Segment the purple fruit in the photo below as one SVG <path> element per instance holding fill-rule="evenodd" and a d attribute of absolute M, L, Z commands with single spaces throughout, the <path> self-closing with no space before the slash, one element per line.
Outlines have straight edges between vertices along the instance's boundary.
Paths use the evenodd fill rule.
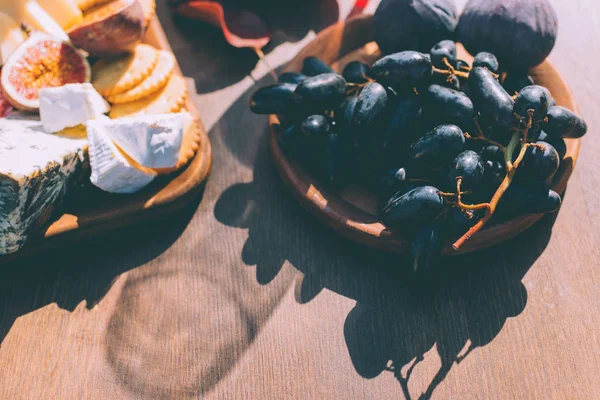
<path fill-rule="evenodd" d="M 453 0 L 382 0 L 375 13 L 373 22 L 374 38 L 385 55 L 408 50 L 427 52 L 437 43 L 445 39 L 453 39 L 457 21 L 457 11 Z"/>
<path fill-rule="evenodd" d="M 548 0 L 469 0 L 460 18 L 457 28 L 459 40 L 472 55 L 485 51 L 495 54 L 504 69 L 527 69 L 537 66 L 545 60 L 553 48 L 556 40 L 558 27 L 557 15 Z"/>

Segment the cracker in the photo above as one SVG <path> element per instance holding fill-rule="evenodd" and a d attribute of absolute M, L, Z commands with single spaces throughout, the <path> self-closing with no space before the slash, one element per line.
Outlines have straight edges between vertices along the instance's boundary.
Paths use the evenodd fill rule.
<path fill-rule="evenodd" d="M 95 89 L 103 96 L 109 96 L 125 92 L 134 87 L 140 83 L 151 74 L 158 60 L 159 52 L 151 46 L 144 44 L 137 44 L 132 54 L 113 60 L 101 60 L 96 63 L 92 69 L 92 83 Z"/>
<path fill-rule="evenodd" d="M 159 53 L 158 61 L 154 69 L 150 75 L 138 85 L 125 92 L 110 96 L 106 98 L 110 103 L 117 104 L 122 104 L 138 100 L 148 96 L 165 86 L 169 80 L 175 68 L 175 59 L 172 53 L 162 50 Z"/>
<path fill-rule="evenodd" d="M 195 155 L 199 148 L 199 144 L 201 137 L 202 128 L 198 119 L 194 117 L 188 112 L 184 110 L 181 112 L 183 120 L 183 138 L 180 150 L 178 162 L 174 167 L 170 168 L 154 169 L 154 171 L 160 175 L 168 174 L 176 171 L 187 165 Z"/>
<path fill-rule="evenodd" d="M 109 115 L 113 119 L 138 115 L 161 114 L 171 113 L 180 109 L 185 103 L 187 99 L 187 85 L 183 77 L 174 74 L 163 88 L 149 96 L 142 99 L 127 103 L 113 105 Z"/>
<path fill-rule="evenodd" d="M 156 1 L 154 0 L 138 0 L 140 3 L 142 7 L 144 15 L 145 25 L 146 26 L 148 26 L 152 19 L 155 15 L 156 11 Z"/>

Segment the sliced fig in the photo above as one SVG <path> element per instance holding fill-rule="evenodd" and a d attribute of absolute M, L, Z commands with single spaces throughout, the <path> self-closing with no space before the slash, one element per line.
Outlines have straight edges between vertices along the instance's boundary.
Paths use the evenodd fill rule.
<path fill-rule="evenodd" d="M 85 12 L 82 22 L 68 31 L 68 35 L 75 46 L 86 51 L 91 55 L 103 57 L 114 56 L 129 52 L 142 40 L 145 32 L 145 21 L 143 8 L 138 0 L 116 0 L 109 3 L 100 5 Z"/>
<path fill-rule="evenodd" d="M 48 87 L 58 87 L 70 83 L 80 83 L 89 82 L 91 77 L 91 70 L 87 61 L 78 50 L 69 44 L 57 38 L 41 32 L 35 32 L 13 52 L 2 69 L 0 79 L 3 97 L 14 107 L 26 111 L 34 111 L 39 109 L 39 90 Z"/>

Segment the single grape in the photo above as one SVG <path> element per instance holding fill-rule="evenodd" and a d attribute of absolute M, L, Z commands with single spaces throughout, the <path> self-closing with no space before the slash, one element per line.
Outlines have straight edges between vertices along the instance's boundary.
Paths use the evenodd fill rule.
<path fill-rule="evenodd" d="M 457 60 L 456 43 L 451 40 L 443 40 L 438 43 L 430 50 L 431 60 L 434 67 L 442 69 L 449 69 L 444 62 L 445 58 L 452 67 L 456 67 Z"/>
<path fill-rule="evenodd" d="M 386 149 L 407 141 L 403 139 L 408 139 L 412 138 L 417 130 L 416 126 L 421 115 L 421 102 L 418 96 L 413 96 L 408 98 L 400 100 L 393 109 L 391 119 L 387 129 L 384 130 L 381 141 L 381 148 Z"/>
<path fill-rule="evenodd" d="M 560 160 L 564 160 L 567 150 L 567 146 L 564 139 L 560 137 L 556 137 L 550 136 L 543 131 L 542 130 L 537 140 L 546 142 L 550 144 L 555 148 L 559 155 Z"/>
<path fill-rule="evenodd" d="M 495 191 L 500 183 L 505 179 L 506 175 L 506 163 L 502 162 L 488 160 L 484 162 L 484 180 L 490 184 L 494 186 L 492 191 Z"/>
<path fill-rule="evenodd" d="M 412 222 L 418 222 L 422 223 L 431 221 L 441 215 L 444 207 L 444 200 L 437 188 L 430 186 L 420 186 L 406 193 L 400 192 L 393 196 L 383 208 L 382 213 L 382 219 L 385 224 L 392 228 L 401 228 L 406 224 Z"/>
<path fill-rule="evenodd" d="M 481 150 L 480 155 L 483 160 L 486 161 L 504 162 L 504 153 L 502 149 L 496 145 L 487 145 Z"/>
<path fill-rule="evenodd" d="M 449 190 L 456 189 L 457 177 L 462 177 L 461 191 L 471 190 L 479 185 L 484 177 L 484 165 L 480 156 L 475 151 L 468 150 L 458 155 L 452 164 L 448 173 L 447 184 Z"/>
<path fill-rule="evenodd" d="M 510 95 L 514 95 L 521 91 L 524 87 L 534 85 L 533 79 L 528 75 L 527 71 L 520 71 L 509 71 L 503 82 L 503 86 Z"/>
<path fill-rule="evenodd" d="M 300 127 L 300 130 L 303 141 L 308 144 L 316 144 L 323 143 L 327 137 L 330 131 L 330 126 L 328 121 L 326 117 L 320 114 L 312 115 L 306 118 L 302 123 Z"/>
<path fill-rule="evenodd" d="M 549 136 L 568 138 L 579 138 L 585 135 L 587 131 L 587 125 L 585 121 L 570 110 L 561 106 L 555 106 L 549 108 L 547 115 L 548 121 L 543 125 L 543 129 Z"/>
<path fill-rule="evenodd" d="M 437 220 L 422 226 L 418 231 L 410 246 L 410 253 L 412 257 L 412 268 L 414 272 L 424 273 L 434 267 L 441 257 L 443 248 L 442 225 L 441 221 Z"/>
<path fill-rule="evenodd" d="M 311 56 L 306 58 L 303 63 L 302 73 L 310 77 L 328 73 L 332 73 L 334 72 L 331 67 L 321 60 L 319 58 Z"/>
<path fill-rule="evenodd" d="M 537 122 L 545 118 L 547 111 L 548 113 L 549 101 L 548 96 L 549 92 L 543 87 L 535 85 L 531 85 L 524 88 L 520 91 L 515 100 L 514 107 L 514 112 L 526 120 L 528 116 L 528 110 L 534 110 L 533 121 Z"/>
<path fill-rule="evenodd" d="M 351 127 L 358 98 L 359 97 L 352 96 L 344 98 L 345 99 L 340 106 L 337 114 L 336 115 L 336 120 L 339 125 L 339 129 L 342 136 L 347 136 L 349 131 Z"/>
<path fill-rule="evenodd" d="M 470 73 L 468 84 L 470 97 L 475 107 L 481 114 L 490 119 L 497 125 L 503 128 L 509 128 L 515 121 L 515 117 L 513 114 L 514 102 L 510 96 L 493 76 L 491 72 L 485 68 L 479 67 L 474 67 Z"/>
<path fill-rule="evenodd" d="M 536 144 L 543 146 L 543 149 L 536 147 L 529 147 L 526 151 L 525 156 L 520 166 L 518 167 L 516 177 L 519 182 L 545 182 L 551 179 L 558 170 L 560 163 L 560 156 L 554 147 L 550 143 L 538 141 Z"/>
<path fill-rule="evenodd" d="M 396 88 L 407 88 L 417 87 L 424 83 L 432 76 L 433 70 L 431 62 L 423 53 L 412 51 L 406 51 L 397 53 L 384 57 L 375 63 L 372 68 L 372 73 L 375 79 L 390 85 Z"/>
<path fill-rule="evenodd" d="M 561 206 L 561 198 L 557 193 L 542 186 L 530 186 L 526 187 L 513 182 L 510 186 L 502 198 L 499 204 L 499 209 L 503 212 L 507 210 L 512 213 L 517 212 L 522 214 L 526 213 L 547 214 L 555 211 Z"/>
<path fill-rule="evenodd" d="M 432 118 L 439 122 L 455 124 L 463 128 L 471 125 L 475 113 L 473 103 L 469 97 L 462 92 L 433 84 L 429 86 L 423 96 L 426 109 L 430 110 Z"/>
<path fill-rule="evenodd" d="M 496 74 L 500 73 L 499 72 L 499 63 L 496 57 L 492 53 L 486 52 L 479 52 L 475 57 L 473 63 L 473 67 L 483 67 Z"/>
<path fill-rule="evenodd" d="M 297 105 L 315 112 L 319 112 L 336 109 L 345 98 L 347 83 L 341 75 L 333 73 L 327 73 L 305 79 L 302 83 L 298 85 L 294 93 L 294 100 Z"/>
<path fill-rule="evenodd" d="M 307 77 L 307 76 L 301 73 L 295 72 L 287 72 L 280 74 L 278 77 L 278 82 L 281 83 L 286 83 L 299 84 L 303 82 Z"/>
<path fill-rule="evenodd" d="M 259 88 L 251 97 L 249 103 L 250 109 L 257 114 L 283 114 L 290 111 L 294 105 L 293 99 L 295 90 L 297 89 L 297 85 L 289 83 L 282 83 Z"/>
<path fill-rule="evenodd" d="M 408 159 L 419 167 L 433 170 L 445 166 L 455 158 L 459 154 L 462 152 L 465 145 L 465 138 L 461 129 L 454 125 L 441 125 L 425 135 L 408 148 Z"/>
<path fill-rule="evenodd" d="M 387 113 L 388 99 L 387 92 L 383 86 L 376 81 L 365 86 L 361 91 L 358 97 L 352 122 L 353 145 L 356 147 L 361 145 L 365 135 L 374 138 L 377 132 L 381 131 L 382 125 Z"/>
<path fill-rule="evenodd" d="M 371 70 L 369 66 L 364 63 L 360 61 L 352 61 L 345 67 L 342 74 L 346 81 L 358 84 L 368 82 L 371 74 Z"/>

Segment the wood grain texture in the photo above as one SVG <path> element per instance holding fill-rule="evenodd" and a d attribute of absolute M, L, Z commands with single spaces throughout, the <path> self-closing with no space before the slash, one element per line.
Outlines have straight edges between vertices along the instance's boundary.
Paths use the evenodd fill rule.
<path fill-rule="evenodd" d="M 158 3 L 158 13 L 185 75 L 195 77 L 200 94 L 195 101 L 210 131 L 214 157 L 213 175 L 196 203 L 162 220 L 104 235 L 5 266 L 0 283 L 0 399 L 374 399 L 595 399 L 600 397 L 597 369 L 600 364 L 600 252 L 600 158 L 599 118 L 596 74 L 600 44 L 584 38 L 600 37 L 600 4 L 594 0 L 553 0 L 561 21 L 559 40 L 551 59 L 571 85 L 591 132 L 583 140 L 578 165 L 570 181 L 562 209 L 509 242 L 483 252 L 447 259 L 440 276 L 429 282 L 415 282 L 403 272 L 404 259 L 370 250 L 335 236 L 300 207 L 284 188 L 269 156 L 267 119 L 247 112 L 247 100 L 257 86 L 271 83 L 266 67 L 249 52 L 239 52 L 234 66 L 228 62 L 233 54 L 216 32 L 196 23 L 172 20 L 163 1 Z M 271 47 L 266 59 L 273 67 L 287 63 L 311 38 Z M 212 82 L 203 76 L 205 70 L 213 71 Z M 343 0 L 343 13 L 352 8 Z"/>

